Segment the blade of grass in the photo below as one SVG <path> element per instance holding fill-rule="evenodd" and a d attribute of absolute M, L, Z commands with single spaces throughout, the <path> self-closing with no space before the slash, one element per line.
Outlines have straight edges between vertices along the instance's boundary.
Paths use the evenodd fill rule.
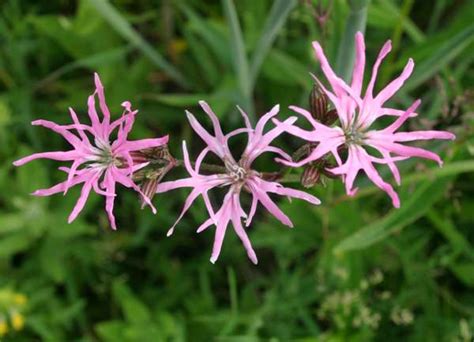
<path fill-rule="evenodd" d="M 439 25 L 439 21 L 443 12 L 443 11 L 447 5 L 447 1 L 445 0 L 439 0 L 434 3 L 434 8 L 430 16 L 429 24 L 427 29 L 428 33 L 433 33 L 438 26 Z"/>
<path fill-rule="evenodd" d="M 67 73 L 83 67 L 89 68 L 102 63 L 109 63 L 113 61 L 122 57 L 130 51 L 130 46 L 126 46 L 96 54 L 82 59 L 76 60 L 61 67 L 52 72 L 44 78 L 40 80 L 34 85 L 33 90 L 35 92 L 43 88 L 49 83 L 54 81 L 62 76 Z"/>
<path fill-rule="evenodd" d="M 465 161 L 452 162 L 446 165 L 441 168 L 431 168 L 426 170 L 422 173 L 418 173 L 408 176 L 403 179 L 403 184 L 406 185 L 417 182 L 422 180 L 439 178 L 447 176 L 459 174 L 463 173 L 474 172 L 474 161 L 467 160 Z M 347 195 L 344 195 L 338 198 L 333 202 L 338 203 L 346 199 L 359 199 L 371 195 L 381 190 L 375 186 L 369 186 L 359 190 L 355 196 L 351 197 Z M 288 177 L 289 181 L 298 181 L 299 175 L 289 175 Z"/>
<path fill-rule="evenodd" d="M 404 87 L 405 91 L 415 88 L 419 85 L 433 76 L 441 69 L 450 63 L 454 59 L 469 45 L 474 42 L 474 25 L 470 25 L 450 39 L 444 42 L 442 46 L 435 51 L 429 58 L 420 63 L 418 67 L 415 70 L 411 78 L 409 79 Z"/>
<path fill-rule="evenodd" d="M 225 17 L 230 28 L 231 38 L 231 46 L 234 70 L 237 75 L 240 90 L 244 103 L 244 108 L 249 116 L 250 119 L 254 124 L 255 120 L 255 114 L 253 108 L 253 104 L 250 77 L 249 66 L 246 53 L 241 29 L 240 25 L 233 0 L 222 0 Z"/>
<path fill-rule="evenodd" d="M 345 80 L 349 81 L 355 57 L 355 43 L 354 38 L 357 31 L 365 32 L 367 17 L 367 12 L 370 0 L 349 0 L 350 9 L 350 13 L 347 19 L 345 31 L 342 39 L 340 43 L 336 63 L 336 73 Z"/>
<path fill-rule="evenodd" d="M 264 26 L 263 30 L 251 59 L 250 78 L 250 85 L 252 89 L 258 76 L 261 66 L 273 43 L 278 33 L 284 24 L 289 14 L 296 4 L 296 0 L 276 0 L 273 4 Z"/>
<path fill-rule="evenodd" d="M 188 87 L 188 83 L 183 75 L 146 41 L 141 36 L 128 22 L 118 10 L 107 0 L 97 0 L 93 1 L 89 0 L 92 6 L 94 6 L 98 13 L 110 24 L 113 29 L 125 39 L 135 46 L 145 55 L 158 67 L 164 71 L 167 75 L 181 86 L 186 88 Z"/>
<path fill-rule="evenodd" d="M 448 218 L 442 216 L 438 211 L 434 210 L 430 210 L 426 216 L 428 220 L 430 220 L 433 226 L 440 234 L 444 236 L 446 240 L 450 243 L 452 247 L 455 252 L 461 251 L 474 262 L 474 251 L 471 245 L 467 239 L 458 230 L 454 223 Z"/>
<path fill-rule="evenodd" d="M 197 13 L 190 5 L 185 2 L 180 1 L 176 1 L 177 8 L 186 16 L 190 32 L 194 33 L 202 40 L 204 44 L 216 57 L 219 63 L 225 65 L 225 66 L 230 65 L 230 55 L 227 46 L 228 37 L 221 32 L 221 23 L 218 23 L 209 19 L 206 19 Z"/>
<path fill-rule="evenodd" d="M 424 215 L 436 202 L 442 198 L 449 183 L 454 176 L 441 178 L 437 180 L 429 180 L 422 183 L 401 208 L 392 210 L 388 215 L 351 235 L 343 240 L 334 248 L 334 252 L 338 254 L 352 250 L 360 250 L 379 242 L 396 232 L 398 232 Z"/>
<path fill-rule="evenodd" d="M 380 79 L 381 84 L 385 84 L 388 83 L 388 80 L 393 71 L 394 67 L 393 61 L 397 53 L 400 46 L 402 35 L 404 31 L 404 23 L 409 16 L 413 6 L 414 0 L 404 0 L 400 9 L 398 19 L 393 31 L 391 41 L 392 39 L 392 49 L 391 54 L 388 55 L 385 62 L 387 66 L 381 76 Z M 388 0 L 383 0 L 390 6 L 396 7 Z"/>

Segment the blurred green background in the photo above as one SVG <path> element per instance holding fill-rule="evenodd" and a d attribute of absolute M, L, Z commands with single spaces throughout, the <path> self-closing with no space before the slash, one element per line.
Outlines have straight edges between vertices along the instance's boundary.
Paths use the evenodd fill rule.
<path fill-rule="evenodd" d="M 0 339 L 7 341 L 213 341 L 370 341 L 472 341 L 474 333 L 474 166 L 473 156 L 474 1 L 372 0 L 367 7 L 363 1 L 229 0 L 219 1 L 129 0 L 111 1 L 97 0 L 65 1 L 1 0 L 0 12 Z M 298 201 L 279 201 L 296 226 L 291 231 L 261 211 L 248 232 L 259 257 L 259 266 L 251 265 L 240 242 L 229 229 L 220 258 L 215 266 L 209 262 L 214 230 L 198 235 L 194 231 L 205 218 L 204 204 L 197 202 L 170 239 L 165 232 L 175 220 L 188 191 L 176 191 L 153 199 L 160 212 L 155 216 L 140 207 L 136 195 L 120 188 L 115 210 L 119 231 L 110 231 L 100 196 L 91 196 L 82 214 L 72 225 L 65 222 L 81 189 L 47 198 L 29 196 L 33 190 L 50 186 L 64 178 L 53 161 L 37 161 L 15 170 L 10 162 L 32 152 L 66 148 L 66 143 L 53 133 L 30 125 L 30 121 L 41 118 L 67 124 L 69 105 L 85 119 L 87 96 L 93 92 L 93 71 L 99 71 L 106 89 L 107 102 L 118 117 L 122 100 L 129 100 L 140 110 L 132 137 L 144 138 L 171 133 L 170 149 L 179 158 L 181 139 L 186 139 L 194 155 L 202 145 L 185 120 L 184 109 L 190 109 L 205 123 L 203 112 L 196 107 L 198 100 L 207 100 L 219 114 L 226 131 L 243 124 L 234 106 L 238 103 L 257 117 L 279 102 L 284 117 L 289 115 L 288 104 L 306 106 L 312 83 L 309 71 L 321 76 L 310 42 L 319 39 L 333 64 L 342 71 L 349 48 L 346 32 L 363 25 L 367 13 L 366 39 L 369 68 L 385 39 L 393 39 L 393 50 L 382 66 L 378 89 L 400 71 L 410 56 L 416 61 L 415 73 L 391 103 L 405 109 L 417 96 L 424 100 L 418 116 L 409 123 L 411 129 L 445 129 L 457 133 L 457 141 L 422 144 L 442 155 L 446 165 L 440 170 L 433 162 L 418 160 L 402 162 L 401 210 L 392 208 L 389 198 L 361 177 L 358 196 L 346 198 L 340 181 L 327 180 L 312 190 L 324 203 L 317 208 Z M 297 149 L 302 142 L 286 137 L 279 142 L 289 151 Z M 259 162 L 261 171 L 275 168 L 270 156 Z"/>

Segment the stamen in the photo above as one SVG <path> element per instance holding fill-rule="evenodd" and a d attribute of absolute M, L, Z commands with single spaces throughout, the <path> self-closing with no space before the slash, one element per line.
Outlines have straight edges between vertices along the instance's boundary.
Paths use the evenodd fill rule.
<path fill-rule="evenodd" d="M 247 170 L 234 162 L 227 160 L 225 160 L 225 166 L 228 171 L 229 175 L 235 183 L 236 182 L 240 182 L 244 180 L 247 176 Z"/>

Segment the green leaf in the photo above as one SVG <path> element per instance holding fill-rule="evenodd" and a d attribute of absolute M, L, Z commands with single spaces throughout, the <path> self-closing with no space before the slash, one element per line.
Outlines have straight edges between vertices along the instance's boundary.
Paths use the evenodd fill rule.
<path fill-rule="evenodd" d="M 262 72 L 267 79 L 280 83 L 287 86 L 290 85 L 300 85 L 304 87 L 308 82 L 308 70 L 306 66 L 297 59 L 290 55 L 280 50 L 272 49 L 269 53 L 267 59 L 262 68 Z"/>
<path fill-rule="evenodd" d="M 147 99 L 154 100 L 161 103 L 171 106 L 182 107 L 191 106 L 195 106 L 198 102 L 198 101 L 206 99 L 208 102 L 208 94 L 156 94 L 146 96 Z"/>
<path fill-rule="evenodd" d="M 0 258 L 5 259 L 9 258 L 14 254 L 26 250 L 29 246 L 31 242 L 28 236 L 24 234 L 16 234 L 1 238 L 0 240 Z"/>
<path fill-rule="evenodd" d="M 113 286 L 113 291 L 115 299 L 119 302 L 122 310 L 127 320 L 132 323 L 143 323 L 151 321 L 151 315 L 146 305 L 141 302 L 138 298 L 136 298 L 129 288 L 122 282 L 116 281 Z"/>
<path fill-rule="evenodd" d="M 409 17 L 403 15 L 398 7 L 394 5 L 392 1 L 382 0 L 379 5 L 378 3 L 369 7 L 368 14 L 368 23 L 378 28 L 384 28 L 391 29 L 400 22 L 400 25 L 414 43 L 420 43 L 424 41 L 425 37 L 423 33 Z M 393 15 L 387 16 L 387 12 L 391 13 Z"/>
<path fill-rule="evenodd" d="M 106 321 L 108 322 L 103 322 L 96 325 L 95 329 L 100 338 L 105 341 L 116 341 L 123 340 L 124 332 L 127 325 L 121 321 Z"/>
<path fill-rule="evenodd" d="M 297 4 L 296 0 L 275 0 L 266 21 L 261 35 L 255 48 L 251 61 L 250 76 L 251 80 L 250 81 L 253 86 L 259 74 L 260 68 L 274 41 L 293 8 Z"/>
<path fill-rule="evenodd" d="M 10 233 L 16 231 L 20 230 L 24 225 L 25 220 L 22 214 L 13 214 L 3 213 L 0 217 L 0 234 Z"/>
<path fill-rule="evenodd" d="M 421 217 L 439 200 L 444 196 L 446 188 L 452 177 L 446 177 L 436 180 L 426 181 L 418 186 L 416 191 L 409 197 L 405 203 L 402 203 L 401 208 L 392 210 L 388 215 L 351 235 L 338 244 L 334 249 L 335 253 L 340 253 L 352 250 L 359 250 L 367 247 L 386 238 L 392 234 L 401 230 Z"/>
<path fill-rule="evenodd" d="M 195 88 L 198 89 L 207 89 L 202 86 L 206 85 L 211 86 L 215 84 L 220 78 L 218 66 L 220 66 L 216 62 L 216 60 L 206 45 L 202 43 L 197 34 L 193 32 L 189 27 L 186 27 L 184 31 L 184 36 L 195 61 L 199 64 L 200 68 L 196 70 L 196 74 L 200 76 L 199 81 Z"/>
<path fill-rule="evenodd" d="M 57 69 L 35 84 L 35 90 L 44 87 L 48 83 L 53 81 L 70 72 L 83 67 L 95 69 L 102 65 L 110 64 L 115 62 L 121 59 L 130 51 L 130 46 L 112 49 L 99 53 L 90 55 L 84 58 L 78 59 Z"/>
<path fill-rule="evenodd" d="M 187 87 L 188 83 L 183 75 L 158 52 L 136 32 L 133 28 L 118 10 L 107 0 L 89 0 L 91 4 L 95 7 L 98 12 L 112 27 L 119 34 L 133 45 L 143 52 L 150 60 L 167 74 L 171 78 L 183 87 Z"/>
<path fill-rule="evenodd" d="M 443 217 L 442 214 L 435 210 L 430 210 L 427 215 L 427 217 L 431 222 L 436 229 L 447 239 L 453 248 L 454 251 L 462 251 L 467 256 L 474 260 L 474 250 L 468 240 L 458 230 L 455 225 L 450 219 L 449 217 Z"/>
<path fill-rule="evenodd" d="M 442 45 L 431 53 L 429 58 L 426 59 L 417 66 L 411 78 L 407 82 L 404 88 L 407 91 L 414 88 L 429 79 L 458 56 L 466 47 L 474 41 L 474 24 L 469 26 L 454 36 L 449 39 L 444 41 Z"/>
<path fill-rule="evenodd" d="M 225 30 L 226 26 L 221 22 L 209 19 L 206 20 L 201 17 L 188 5 L 184 2 L 177 2 L 177 6 L 185 15 L 189 23 L 189 30 L 197 35 L 205 42 L 207 46 L 215 55 L 217 60 L 224 65 L 231 65 L 230 53 L 228 47 L 228 35 Z"/>
<path fill-rule="evenodd" d="M 408 176 L 404 178 L 403 183 L 406 185 L 420 181 L 428 179 L 434 180 L 434 179 L 452 175 L 456 175 L 461 173 L 474 172 L 474 161 L 470 160 L 464 160 L 460 161 L 452 162 L 440 168 L 439 167 L 427 169 L 422 173 L 416 173 Z M 375 186 L 371 186 L 366 188 L 360 189 L 356 196 L 359 199 L 377 192 L 381 190 Z"/>
<path fill-rule="evenodd" d="M 231 36 L 231 40 L 230 45 L 232 53 L 234 70 L 237 75 L 239 86 L 244 102 L 244 109 L 248 112 L 250 119 L 254 120 L 253 105 L 251 97 L 252 95 L 249 67 L 244 43 L 241 29 L 236 11 L 233 0 L 222 0 L 225 14 L 227 22 L 230 28 Z"/>
<path fill-rule="evenodd" d="M 5 125 L 9 123 L 11 118 L 11 112 L 10 108 L 7 103 L 4 99 L 0 97 L 0 127 Z"/>
<path fill-rule="evenodd" d="M 65 241 L 60 239 L 48 238 L 42 245 L 39 254 L 39 264 L 44 273 L 51 278 L 54 282 L 58 283 L 62 283 L 65 279 L 67 268 L 67 264 L 65 263 L 65 259 L 66 249 L 62 248 Z"/>
<path fill-rule="evenodd" d="M 364 34 L 365 30 L 367 17 L 367 12 L 370 0 L 354 0 L 349 2 L 350 6 L 350 14 L 346 21 L 346 26 L 343 38 L 340 42 L 339 47 L 336 64 L 336 73 L 341 76 L 344 80 L 348 81 L 350 77 L 355 57 L 355 39 L 354 39 L 356 32 L 360 31 Z"/>
<path fill-rule="evenodd" d="M 462 281 L 465 285 L 472 287 L 474 287 L 474 263 L 459 263 L 457 264 L 450 265 L 450 267 L 451 271 L 455 274 L 458 279 Z"/>

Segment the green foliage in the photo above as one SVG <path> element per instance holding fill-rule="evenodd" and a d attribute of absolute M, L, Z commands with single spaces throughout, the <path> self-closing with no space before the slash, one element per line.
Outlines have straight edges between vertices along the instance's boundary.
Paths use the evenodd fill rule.
<path fill-rule="evenodd" d="M 243 0 L 203 1 L 98 0 L 60 1 L 4 0 L 0 8 L 0 325 L 1 341 L 210 341 L 290 341 L 471 341 L 474 334 L 474 161 L 474 101 L 474 38 L 472 21 L 473 1 L 350 0 L 318 1 Z M 283 199 L 279 203 L 296 227 L 289 230 L 261 212 L 248 232 L 259 257 L 259 266 L 252 266 L 236 236 L 229 233 L 216 266 L 209 263 L 213 229 L 198 235 L 194 231 L 205 218 L 204 203 L 197 203 L 179 225 L 172 238 L 166 238 L 166 230 L 175 221 L 187 192 L 179 191 L 154 198 L 158 215 L 142 210 L 135 194 L 119 188 L 116 209 L 119 231 L 110 231 L 100 196 L 92 196 L 76 222 L 67 225 L 67 218 L 80 192 L 72 188 L 65 196 L 31 197 L 33 190 L 49 187 L 65 177 L 53 161 L 39 161 L 14 169 L 12 161 L 33 151 L 64 149 L 67 144 L 52 133 L 29 124 L 40 117 L 61 123 L 69 122 L 67 108 L 71 106 L 84 118 L 87 97 L 93 90 L 92 73 L 98 70 L 105 85 L 107 101 L 116 117 L 121 114 L 119 104 L 128 99 L 140 110 L 133 134 L 136 138 L 171 133 L 171 153 L 181 157 L 180 142 L 185 138 L 194 153 L 200 145 L 185 120 L 184 109 L 193 110 L 199 117 L 198 100 L 208 100 L 228 131 L 243 123 L 234 106 L 238 104 L 252 112 L 255 119 L 279 102 L 283 117 L 289 115 L 288 104 L 306 106 L 312 82 L 309 72 L 322 76 L 311 49 L 311 41 L 320 40 L 331 62 L 345 74 L 351 59 L 352 31 L 363 27 L 366 18 L 367 63 L 372 63 L 385 39 L 393 39 L 393 52 L 381 69 L 381 81 L 387 81 L 399 73 L 410 56 L 417 64 L 412 77 L 393 102 L 404 109 L 417 97 L 424 101 L 410 129 L 449 129 L 458 135 L 454 143 L 425 143 L 446 160 L 443 169 L 425 161 L 402 162 L 401 209 L 393 209 L 387 196 L 361 178 L 357 196 L 347 198 L 340 181 L 326 179 L 312 191 L 324 202 L 320 207 Z M 25 326 L 1 334 L 2 327 L 12 327 L 13 310 L 20 306 Z M 280 139 L 287 151 L 295 151 L 302 143 L 288 137 Z M 271 158 L 259 160 L 262 169 L 274 167 Z M 15 293 L 26 297 L 27 304 L 15 304 Z"/>

